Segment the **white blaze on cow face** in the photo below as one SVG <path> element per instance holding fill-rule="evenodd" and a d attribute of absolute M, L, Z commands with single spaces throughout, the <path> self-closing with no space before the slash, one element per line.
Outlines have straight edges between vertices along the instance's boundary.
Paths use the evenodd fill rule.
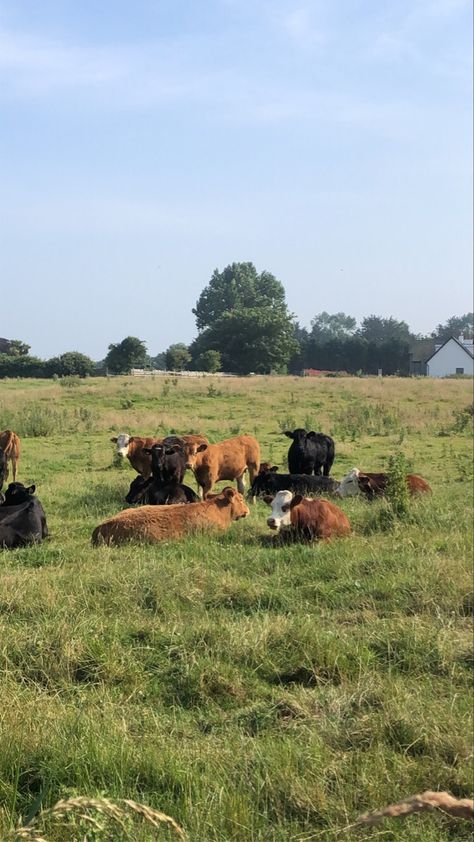
<path fill-rule="evenodd" d="M 360 472 L 358 468 L 353 468 L 341 481 L 336 493 L 342 497 L 348 497 L 357 496 L 360 492 L 358 477 Z"/>
<path fill-rule="evenodd" d="M 290 503 L 294 496 L 292 492 L 287 490 L 277 492 L 271 503 L 272 514 L 267 520 L 267 525 L 273 530 L 278 531 L 283 527 L 291 525 L 291 516 Z"/>
<path fill-rule="evenodd" d="M 116 443 L 116 454 L 117 455 L 123 458 L 126 458 L 128 454 L 128 450 L 130 439 L 130 435 L 122 433 L 115 437 L 110 440 Z"/>

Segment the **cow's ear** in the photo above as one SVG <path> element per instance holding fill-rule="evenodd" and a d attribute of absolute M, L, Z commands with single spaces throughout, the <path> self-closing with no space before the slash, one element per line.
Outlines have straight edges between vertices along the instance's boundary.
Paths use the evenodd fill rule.
<path fill-rule="evenodd" d="M 295 494 L 289 504 L 289 508 L 293 508 L 298 505 L 302 502 L 304 498 L 301 494 Z"/>
<path fill-rule="evenodd" d="M 35 483 L 25 489 L 28 493 L 28 494 L 33 495 L 36 489 Z"/>
<path fill-rule="evenodd" d="M 280 467 L 275 465 L 270 468 L 270 472 L 278 472 L 279 468 Z"/>
<path fill-rule="evenodd" d="M 294 433 L 290 431 L 285 431 L 284 434 L 286 436 L 289 438 L 294 439 Z"/>
<path fill-rule="evenodd" d="M 263 498 L 264 502 L 268 505 L 271 506 L 273 502 L 274 498 L 272 495 L 265 495 Z"/>
<path fill-rule="evenodd" d="M 115 436 L 110 439 L 111 442 L 116 443 L 117 443 L 118 439 L 119 438 Z"/>
<path fill-rule="evenodd" d="M 196 452 L 201 452 L 207 449 L 208 447 L 208 445 L 203 443 L 199 445 Z"/>
<path fill-rule="evenodd" d="M 222 494 L 225 500 L 227 500 L 230 504 L 230 502 L 235 495 L 236 494 L 235 490 L 231 487 L 230 486 L 223 489 Z"/>

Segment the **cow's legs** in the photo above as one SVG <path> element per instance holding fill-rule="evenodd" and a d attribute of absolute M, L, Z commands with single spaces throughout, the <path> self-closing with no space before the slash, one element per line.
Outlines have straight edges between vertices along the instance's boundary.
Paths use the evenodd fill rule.
<path fill-rule="evenodd" d="M 236 478 L 237 485 L 238 491 L 243 495 L 245 491 L 244 474 L 240 475 L 242 476 Z"/>
<path fill-rule="evenodd" d="M 208 494 L 211 492 L 212 488 L 212 482 L 206 480 L 202 486 L 202 499 L 206 499 Z"/>

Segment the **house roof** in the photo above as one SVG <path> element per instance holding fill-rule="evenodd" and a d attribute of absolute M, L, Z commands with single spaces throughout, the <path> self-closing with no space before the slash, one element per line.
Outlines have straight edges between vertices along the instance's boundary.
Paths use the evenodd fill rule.
<path fill-rule="evenodd" d="M 474 354 L 470 350 L 469 348 L 464 345 L 454 336 L 450 336 L 425 362 L 426 364 L 435 356 L 452 340 L 464 351 L 465 351 L 470 358 L 474 358 Z"/>

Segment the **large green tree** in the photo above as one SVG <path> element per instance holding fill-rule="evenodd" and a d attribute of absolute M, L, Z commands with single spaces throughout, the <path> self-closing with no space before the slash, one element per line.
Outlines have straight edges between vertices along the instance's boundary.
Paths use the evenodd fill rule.
<path fill-rule="evenodd" d="M 132 368 L 141 368 L 145 366 L 147 358 L 147 351 L 145 342 L 135 337 L 128 336 L 119 343 L 108 345 L 108 353 L 104 361 L 107 368 L 111 373 L 118 374 L 128 374 Z"/>
<path fill-rule="evenodd" d="M 57 374 L 60 376 L 75 375 L 83 377 L 90 375 L 94 372 L 95 364 L 88 356 L 76 351 L 71 351 L 54 358 L 50 359 L 47 363 L 52 373 Z"/>
<path fill-rule="evenodd" d="M 362 321 L 361 326 L 357 332 L 357 334 L 369 342 L 382 343 L 392 340 L 409 341 L 411 336 L 409 327 L 407 323 L 403 321 L 398 321 L 392 317 L 386 318 L 373 315 L 365 317 Z"/>
<path fill-rule="evenodd" d="M 331 314 L 324 311 L 315 316 L 311 322 L 311 339 L 317 342 L 322 342 L 332 339 L 344 339 L 353 334 L 356 328 L 356 319 L 342 312 Z"/>
<path fill-rule="evenodd" d="M 439 342 L 444 342 L 452 336 L 456 338 L 463 333 L 465 338 L 472 338 L 474 333 L 474 313 L 470 312 L 460 316 L 453 316 L 448 319 L 445 324 L 439 324 L 436 329 L 432 332 L 431 336 Z"/>
<path fill-rule="evenodd" d="M 222 272 L 215 270 L 209 284 L 205 287 L 193 311 L 200 332 L 191 348 L 194 360 L 207 350 L 220 351 L 223 369 L 242 374 L 252 371 L 262 373 L 283 369 L 297 348 L 292 317 L 288 312 L 283 285 L 269 272 L 258 273 L 254 265 L 249 262 L 229 264 Z"/>
<path fill-rule="evenodd" d="M 176 343 L 169 346 L 169 347 L 165 353 L 166 361 L 166 369 L 174 371 L 181 371 L 187 368 L 191 360 L 191 355 L 187 346 L 183 343 Z"/>

